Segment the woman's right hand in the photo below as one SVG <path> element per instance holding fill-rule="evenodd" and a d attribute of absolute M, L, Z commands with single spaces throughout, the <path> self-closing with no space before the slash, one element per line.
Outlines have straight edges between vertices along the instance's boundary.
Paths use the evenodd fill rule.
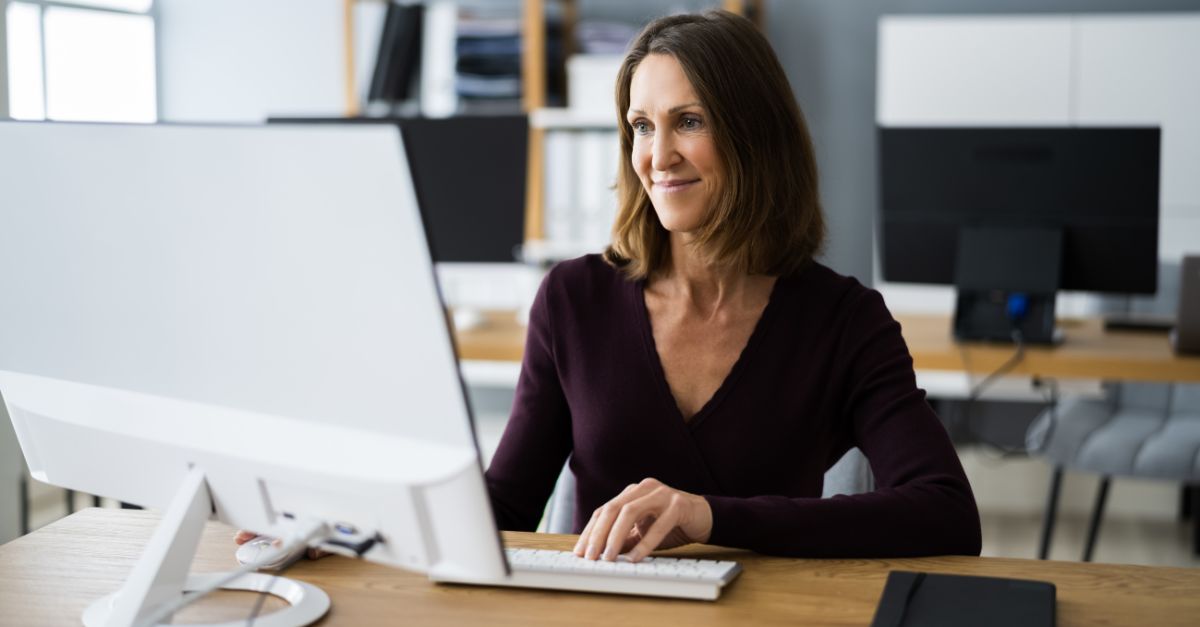
<path fill-rule="evenodd" d="M 238 530 L 234 537 L 234 542 L 239 546 L 259 535 L 253 532 L 245 530 Z"/>
<path fill-rule="evenodd" d="M 260 534 L 246 530 L 239 530 L 235 533 L 234 540 L 235 544 L 239 546 L 260 536 Z M 312 547 L 306 549 L 305 557 L 314 560 L 332 554 Z M 281 546 L 282 542 L 278 539 L 272 539 L 272 545 L 276 547 Z"/>

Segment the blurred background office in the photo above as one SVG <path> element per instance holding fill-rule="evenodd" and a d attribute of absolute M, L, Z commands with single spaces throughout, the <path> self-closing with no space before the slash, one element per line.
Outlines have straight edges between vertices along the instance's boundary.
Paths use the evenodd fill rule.
<path fill-rule="evenodd" d="M 1186 254 L 1200 254 L 1200 49 L 1200 0 L 884 0 L 869 3 L 828 0 L 492 0 L 405 2 L 367 0 L 3 0 L 0 21 L 0 118 L 27 120 L 199 123 L 381 123 L 401 126 L 438 264 L 443 293 L 460 327 L 486 329 L 492 312 L 509 312 L 519 323 L 543 270 L 556 260 L 602 249 L 615 208 L 611 187 L 618 161 L 611 89 L 622 48 L 647 20 L 667 13 L 726 7 L 757 21 L 777 50 L 814 135 L 830 238 L 823 262 L 882 291 L 892 311 L 949 315 L 955 308 L 955 288 L 884 281 L 879 252 L 879 128 L 884 127 L 997 127 L 1142 126 L 1162 129 L 1157 252 L 1160 267 L 1153 293 L 1138 295 L 1059 292 L 1057 315 L 1088 318 L 1118 311 L 1173 316 L 1180 288 L 1179 265 Z M 1047 392 L 1026 377 L 1007 377 L 979 389 L 980 376 L 946 371 L 918 372 L 958 446 L 984 516 L 984 555 L 1036 557 L 1053 465 L 1039 455 L 1022 454 L 1028 428 L 1048 408 Z M 1097 561 L 1198 566 L 1191 481 L 1129 478 L 1114 483 L 1106 505 Z M 7 419 L 0 426 L 0 542 L 93 502 L 91 495 L 72 495 L 29 481 Z M 510 359 L 472 359 L 463 362 L 486 458 L 503 429 L 519 365 Z M 1051 558 L 1079 559 L 1100 475 L 1067 472 L 1059 488 L 1059 517 Z M 1104 399 L 1113 381 L 1074 379 L 1055 382 L 1060 397 Z M 481 184 L 489 173 L 520 185 Z M 458 180 L 438 176 L 449 167 L 460 168 Z"/>

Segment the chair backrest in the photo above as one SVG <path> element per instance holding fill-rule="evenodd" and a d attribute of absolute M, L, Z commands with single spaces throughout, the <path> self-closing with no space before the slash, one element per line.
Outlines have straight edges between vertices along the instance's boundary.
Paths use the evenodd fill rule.
<path fill-rule="evenodd" d="M 870 491 L 874 489 L 874 478 L 867 460 L 859 449 L 853 447 L 825 473 L 822 498 L 826 498 L 839 494 L 851 495 Z M 546 516 L 546 531 L 550 533 L 572 534 L 575 497 L 575 480 L 567 462 L 563 467 L 548 505 Z"/>
<path fill-rule="evenodd" d="M 1154 411 L 1161 411 L 1165 415 L 1171 405 L 1172 399 L 1171 383 L 1135 383 L 1131 382 L 1117 384 L 1114 399 L 1116 406 L 1123 410 L 1136 409 Z"/>
<path fill-rule="evenodd" d="M 1200 415 L 1200 384 L 1176 384 L 1174 387 L 1174 393 L 1171 406 L 1173 414 L 1195 416 Z"/>

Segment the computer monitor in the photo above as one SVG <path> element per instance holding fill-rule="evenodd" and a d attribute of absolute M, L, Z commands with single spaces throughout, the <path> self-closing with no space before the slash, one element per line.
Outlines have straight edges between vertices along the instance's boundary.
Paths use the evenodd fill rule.
<path fill-rule="evenodd" d="M 955 285 L 959 289 L 954 331 L 960 339 L 1009 340 L 1015 327 L 1028 342 L 1054 342 L 1054 294 L 1058 289 L 1118 293 L 1155 293 L 1157 283 L 1160 139 L 1159 128 L 910 128 L 884 127 L 879 129 L 880 213 L 879 223 L 883 277 L 888 281 Z"/>
<path fill-rule="evenodd" d="M 0 123 L 0 389 L 33 477 L 44 482 L 163 510 L 163 520 L 119 596 L 95 602 L 84 615 L 85 624 L 140 623 L 188 586 L 187 571 L 204 522 L 211 517 L 237 527 L 283 537 L 328 527 L 331 541 L 353 541 L 367 560 L 428 573 L 436 579 L 504 580 L 508 568 L 484 484 L 482 466 L 399 135 L 394 126 L 202 126 L 32 123 Z"/>

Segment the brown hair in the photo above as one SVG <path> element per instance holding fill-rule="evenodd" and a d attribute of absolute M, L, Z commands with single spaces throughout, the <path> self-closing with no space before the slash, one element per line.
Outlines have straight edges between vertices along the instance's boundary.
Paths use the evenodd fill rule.
<path fill-rule="evenodd" d="M 632 165 L 633 130 L 624 118 L 630 105 L 630 82 L 641 61 L 651 54 L 669 54 L 677 60 L 707 112 L 709 128 L 722 161 L 724 183 L 706 219 L 696 232 L 695 247 L 712 263 L 750 274 L 789 275 L 804 267 L 820 252 L 826 234 L 818 192 L 817 168 L 808 129 L 783 70 L 767 40 L 749 20 L 718 9 L 701 14 L 677 15 L 658 19 L 645 26 L 621 65 L 616 86 L 616 106 L 622 159 L 617 180 L 618 210 L 611 243 L 603 258 L 633 279 L 647 278 L 666 264 L 669 239 Z"/>

